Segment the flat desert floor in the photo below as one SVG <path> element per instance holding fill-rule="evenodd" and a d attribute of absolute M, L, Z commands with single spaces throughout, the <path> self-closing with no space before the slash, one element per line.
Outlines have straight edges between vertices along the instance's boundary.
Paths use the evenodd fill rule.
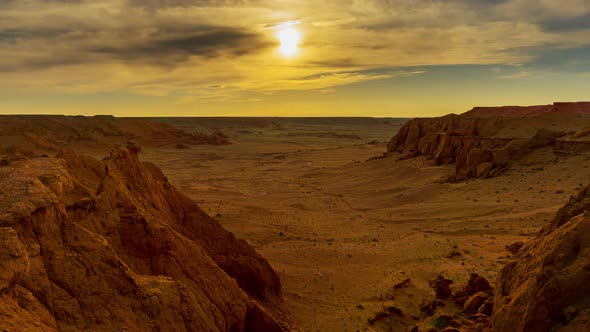
<path fill-rule="evenodd" d="M 551 149 L 539 150 L 521 160 L 502 176 L 454 183 L 444 182 L 453 166 L 434 166 L 426 157 L 400 161 L 395 158 L 368 160 L 385 152 L 387 142 L 401 126 L 402 119 L 383 122 L 338 123 L 286 122 L 280 126 L 260 126 L 244 124 L 223 130 L 234 144 L 222 146 L 191 146 L 188 150 L 171 147 L 144 148 L 142 159 L 153 162 L 161 167 L 172 183 L 198 202 L 205 211 L 221 222 L 223 226 L 255 247 L 273 266 L 281 277 L 286 301 L 299 329 L 306 331 L 364 331 L 389 329 L 385 324 L 372 326 L 366 322 L 385 306 L 396 305 L 408 317 L 420 317 L 419 303 L 434 296 L 427 282 L 442 272 L 456 284 L 465 283 L 472 271 L 493 281 L 510 253 L 504 248 L 507 244 L 531 238 L 590 176 L 587 157 L 582 155 L 564 156 L 554 154 Z M 191 129 L 192 123 L 182 124 L 185 129 Z M 403 287 L 394 287 L 408 278 Z"/>

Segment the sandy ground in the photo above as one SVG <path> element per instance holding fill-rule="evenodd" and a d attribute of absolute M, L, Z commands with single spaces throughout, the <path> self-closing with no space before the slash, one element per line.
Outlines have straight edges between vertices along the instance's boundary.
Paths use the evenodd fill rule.
<path fill-rule="evenodd" d="M 173 184 L 199 203 L 201 207 L 239 237 L 244 238 L 269 260 L 281 277 L 285 298 L 299 329 L 306 331 L 361 331 L 390 329 L 385 324 L 372 326 L 366 321 L 384 306 L 395 305 L 408 317 L 420 316 L 418 304 L 434 296 L 426 282 L 441 272 L 458 284 L 466 281 L 471 271 L 493 280 L 509 254 L 504 248 L 506 244 L 531 238 L 580 185 L 590 178 L 589 157 L 582 155 L 560 156 L 547 149 L 538 151 L 525 158 L 501 177 L 450 184 L 442 181 L 451 170 L 451 166 L 436 167 L 424 158 L 401 161 L 391 158 L 366 161 L 385 152 L 385 143 L 400 126 L 349 125 L 337 127 L 326 125 L 299 124 L 280 128 L 235 128 L 228 132 L 234 144 L 226 146 L 194 146 L 183 151 L 169 147 L 144 149 L 142 158 L 160 166 Z M 309 133 L 333 132 L 359 135 L 361 139 L 313 136 Z M 394 290 L 394 286 L 407 278 L 411 280 L 409 287 Z M 405 331 L 407 322 L 394 322 L 395 331 Z M 380 144 L 367 144 L 376 139 Z"/>

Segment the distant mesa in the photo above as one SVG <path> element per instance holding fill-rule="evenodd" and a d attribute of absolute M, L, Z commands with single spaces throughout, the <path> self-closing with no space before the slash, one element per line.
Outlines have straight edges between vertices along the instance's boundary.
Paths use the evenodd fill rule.
<path fill-rule="evenodd" d="M 488 107 L 475 107 L 471 110 L 463 114 L 466 115 L 482 116 L 489 115 L 512 116 L 544 115 L 545 114 L 590 114 L 590 102 L 556 102 L 550 105 L 522 106 L 510 106 Z"/>
<path fill-rule="evenodd" d="M 224 145 L 230 143 L 228 138 L 224 133 L 217 131 L 209 133 L 197 132 L 190 133 L 177 128 L 172 125 L 148 119 L 132 118 L 118 118 L 108 115 L 102 115 L 90 117 L 82 116 L 42 115 L 20 115 L 18 116 L 0 116 L 0 141 L 4 147 L 14 145 L 21 149 L 38 152 L 55 152 L 66 147 L 99 150 L 104 154 L 118 145 L 124 144 L 131 139 L 136 141 L 142 145 L 156 147 L 181 144 L 188 145 Z"/>

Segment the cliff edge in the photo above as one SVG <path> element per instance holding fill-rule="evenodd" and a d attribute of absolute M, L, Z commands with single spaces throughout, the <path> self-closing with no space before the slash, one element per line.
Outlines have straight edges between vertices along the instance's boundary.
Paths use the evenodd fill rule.
<path fill-rule="evenodd" d="M 285 331 L 289 329 L 289 316 L 284 309 L 279 278 L 265 259 L 244 241 L 237 239 L 201 210 L 196 203 L 175 189 L 155 165 L 141 162 L 138 157 L 139 147 L 132 144 L 115 150 L 101 162 L 66 149 L 53 158 L 39 158 L 15 160 L 0 165 L 0 316 L 0 330 L 55 331 Z"/>

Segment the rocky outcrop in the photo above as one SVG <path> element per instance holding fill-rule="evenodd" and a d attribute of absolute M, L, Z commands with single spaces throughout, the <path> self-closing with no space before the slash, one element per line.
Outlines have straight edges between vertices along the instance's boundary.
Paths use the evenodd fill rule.
<path fill-rule="evenodd" d="M 554 128 L 555 116 L 525 117 L 506 117 L 477 115 L 478 113 L 468 113 L 461 115 L 449 115 L 438 118 L 420 118 L 408 121 L 388 143 L 388 153 L 397 153 L 404 159 L 419 156 L 429 156 L 437 165 L 456 164 L 455 173 L 450 175 L 449 180 L 458 181 L 474 177 L 494 177 L 509 167 L 511 163 L 536 149 L 551 147 L 557 152 L 568 152 L 575 153 L 590 150 L 590 142 L 585 138 L 580 138 L 581 132 L 568 133 Z M 581 129 L 589 120 L 569 119 L 576 125 L 575 120 L 577 120 Z"/>
<path fill-rule="evenodd" d="M 412 322 L 416 324 L 412 331 L 448 331 L 452 330 L 457 331 L 489 331 L 489 319 L 492 313 L 493 305 L 493 289 L 487 279 L 475 273 L 471 273 L 468 282 L 456 291 L 452 292 L 451 287 L 454 283 L 440 274 L 428 282 L 429 286 L 435 291 L 435 299 L 423 299 L 419 307 L 421 317 L 412 317 Z"/>
<path fill-rule="evenodd" d="M 388 144 L 388 152 L 397 152 L 401 154 L 403 159 L 421 155 L 432 157 L 437 165 L 456 163 L 456 174 L 452 175 L 452 180 L 460 180 L 471 177 L 491 176 L 504 166 L 504 159 L 509 159 L 511 154 L 515 154 L 517 149 L 510 146 L 511 139 L 492 137 L 503 125 L 503 119 L 482 119 L 453 115 L 448 115 L 440 118 L 416 119 L 410 121 L 401 128 Z"/>
<path fill-rule="evenodd" d="M 473 315 L 479 312 L 479 310 L 488 300 L 490 296 L 487 293 L 483 292 L 478 292 L 470 297 L 464 304 L 464 312 L 470 315 Z"/>
<path fill-rule="evenodd" d="M 171 186 L 158 168 L 152 164 L 139 162 L 138 156 L 139 146 L 115 149 L 108 157 L 100 161 L 65 150 L 55 158 L 36 158 L 13 161 L 0 169 L 0 317 L 0 330 L 61 331 L 281 331 L 289 329 L 289 316 L 284 310 L 279 279 L 266 260 L 257 254 L 245 241 L 237 239 L 201 210 L 197 204 Z"/>
<path fill-rule="evenodd" d="M 492 321 L 495 331 L 590 331 L 590 186 L 587 187 L 571 198 L 570 202 L 560 209 L 553 221 L 545 227 L 537 238 L 528 243 L 514 256 L 515 260 L 504 267 L 498 275 L 495 296 L 495 305 Z"/>
<path fill-rule="evenodd" d="M 453 283 L 452 280 L 446 278 L 442 275 L 438 275 L 437 277 L 432 280 L 429 281 L 429 286 L 435 291 L 435 295 L 437 299 L 444 299 L 442 300 L 449 298 L 452 294 L 452 290 L 451 292 L 450 285 Z"/>

